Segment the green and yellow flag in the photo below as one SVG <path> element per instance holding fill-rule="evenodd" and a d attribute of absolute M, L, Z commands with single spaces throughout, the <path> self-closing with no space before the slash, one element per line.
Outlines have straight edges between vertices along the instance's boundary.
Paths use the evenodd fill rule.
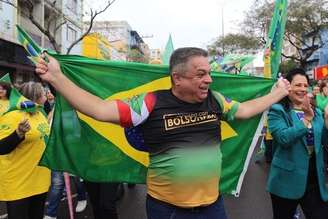
<path fill-rule="evenodd" d="M 8 83 L 11 83 L 10 75 L 8 73 L 6 74 L 2 77 L 1 76 L 0 81 Z"/>
<path fill-rule="evenodd" d="M 0 108 L 0 116 L 8 112 L 15 110 L 33 111 L 35 110 L 37 106 L 32 102 L 19 93 L 17 89 L 13 87 L 12 87 L 9 98 L 9 100 L 5 101 L 1 101 Z M 0 78 L 0 81 L 6 82 L 7 83 L 12 84 L 9 74 L 7 74 Z"/>
<path fill-rule="evenodd" d="M 42 48 L 38 46 L 28 34 L 18 25 L 16 25 L 17 33 L 17 38 L 20 43 L 25 49 L 28 53 L 29 54 L 28 58 L 35 64 L 38 60 L 42 51 Z"/>
<path fill-rule="evenodd" d="M 273 16 L 270 27 L 264 53 L 264 77 L 269 78 L 277 78 L 280 62 L 284 35 L 287 18 L 287 0 L 275 0 L 274 11 Z"/>
<path fill-rule="evenodd" d="M 169 38 L 166 44 L 165 49 L 162 55 L 162 64 L 166 65 L 170 65 L 169 64 L 170 57 L 174 50 L 174 48 L 172 38 L 170 33 Z"/>
<path fill-rule="evenodd" d="M 49 141 L 42 159 L 41 164 L 53 169 L 72 173 L 91 181 L 108 181 L 144 183 L 149 162 L 148 153 L 137 149 L 130 145 L 126 137 L 127 133 L 125 129 L 117 125 L 97 121 L 74 110 L 63 97 L 57 95 L 54 117 Z M 65 75 L 82 88 L 106 100 L 117 99 L 124 99 L 145 92 L 170 88 L 170 80 L 167 67 L 134 63 L 101 61 L 78 56 L 54 55 L 59 62 Z M 261 115 L 246 121 L 235 121 L 231 123 L 222 122 L 223 141 L 221 148 L 223 155 L 223 164 L 221 185 L 221 191 L 238 195 L 243 177 L 247 169 L 248 163 L 261 129 L 260 123 Z M 216 90 L 233 99 L 243 101 L 266 94 L 272 88 L 273 80 L 244 76 L 237 76 L 229 74 L 221 74 L 214 72 L 212 89 Z"/>
<path fill-rule="evenodd" d="M 130 145 L 127 139 L 127 130 L 117 125 L 97 121 L 73 109 L 62 96 L 57 95 L 54 116 L 49 140 L 40 164 L 55 170 L 69 172 L 90 181 L 107 182 L 120 182 L 145 183 L 149 157 L 148 152 L 140 150 Z M 142 93 L 163 89 L 169 89 L 171 85 L 167 66 L 150 65 L 137 63 L 118 62 L 99 60 L 78 56 L 51 54 L 58 60 L 65 75 L 80 87 L 105 100 L 124 99 Z M 262 128 L 261 121 L 261 115 L 245 121 L 221 122 L 223 143 L 220 145 L 223 156 L 222 171 L 220 185 L 220 191 L 238 196 L 251 156 Z M 218 91 L 226 96 L 238 101 L 245 101 L 265 94 L 269 92 L 274 82 L 273 80 L 247 76 L 242 76 L 212 72 L 213 81 L 211 89 Z"/>

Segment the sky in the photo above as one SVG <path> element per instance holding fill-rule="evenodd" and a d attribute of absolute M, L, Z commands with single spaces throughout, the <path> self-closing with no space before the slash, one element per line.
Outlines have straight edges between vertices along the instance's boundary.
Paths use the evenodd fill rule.
<path fill-rule="evenodd" d="M 231 32 L 237 32 L 239 22 L 242 21 L 245 11 L 249 9 L 254 0 L 117 0 L 110 6 L 105 13 L 99 15 L 96 20 L 126 20 L 134 30 L 138 32 L 140 36 L 145 36 L 144 41 L 153 49 L 157 48 L 164 49 L 170 33 L 173 40 L 174 48 L 189 46 L 193 46 L 205 48 L 214 39 L 222 34 L 222 12 L 223 10 L 224 34 Z M 89 5 L 88 1 L 84 1 L 85 6 Z M 99 2 L 107 2 L 105 1 L 96 1 Z"/>

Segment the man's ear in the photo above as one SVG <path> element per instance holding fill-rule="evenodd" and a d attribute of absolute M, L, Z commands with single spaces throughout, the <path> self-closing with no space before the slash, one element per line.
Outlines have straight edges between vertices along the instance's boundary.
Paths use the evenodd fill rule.
<path fill-rule="evenodd" d="M 178 86 L 180 83 L 181 79 L 181 75 L 176 72 L 172 72 L 171 75 L 172 81 L 175 86 Z"/>

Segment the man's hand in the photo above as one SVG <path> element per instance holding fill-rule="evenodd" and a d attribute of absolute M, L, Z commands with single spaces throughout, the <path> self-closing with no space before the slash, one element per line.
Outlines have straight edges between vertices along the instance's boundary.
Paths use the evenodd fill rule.
<path fill-rule="evenodd" d="M 17 129 L 16 130 L 17 135 L 21 138 L 23 138 L 24 137 L 26 132 L 28 132 L 31 128 L 29 123 L 27 119 L 23 119 L 25 120 L 22 120 L 19 124 Z"/>
<path fill-rule="evenodd" d="M 273 91 L 281 93 L 285 96 L 287 96 L 289 94 L 290 88 L 290 82 L 287 80 L 283 78 L 281 78 L 276 82 L 275 87 L 273 90 Z"/>
<path fill-rule="evenodd" d="M 46 81 L 50 83 L 54 82 L 62 73 L 58 61 L 54 58 L 45 53 L 43 53 L 40 58 L 38 63 L 36 65 L 36 72 L 42 80 Z M 45 61 L 45 56 L 48 60 L 48 62 Z"/>

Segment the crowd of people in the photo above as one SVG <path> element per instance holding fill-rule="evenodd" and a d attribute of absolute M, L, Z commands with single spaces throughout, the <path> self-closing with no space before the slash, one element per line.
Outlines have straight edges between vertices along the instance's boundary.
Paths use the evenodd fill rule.
<path fill-rule="evenodd" d="M 267 95 L 241 103 L 230 99 L 209 88 L 212 81 L 207 51 L 199 48 L 187 47 L 175 50 L 170 59 L 169 67 L 172 89 L 149 92 L 126 101 L 119 100 L 105 101 L 81 89 L 64 75 L 57 60 L 44 53 L 36 66 L 36 72 L 43 81 L 48 83 L 70 103 L 75 109 L 97 120 L 116 124 L 126 127 L 139 127 L 145 144 L 149 148 L 150 163 L 148 168 L 147 183 L 146 210 L 148 219 L 191 218 L 227 219 L 223 197 L 219 190 L 222 155 L 220 149 L 220 120 L 248 119 L 269 109 L 268 120 L 268 130 L 271 134 L 272 149 L 270 158 L 271 168 L 268 179 L 267 189 L 271 196 L 274 219 L 293 219 L 297 206 L 301 206 L 306 217 L 310 219 L 325 219 L 328 214 L 327 160 L 324 148 L 328 142 L 328 111 L 325 100 L 328 88 L 324 80 L 319 86 L 320 91 L 309 96 L 309 80 L 303 69 L 297 68 L 292 70 L 282 79 L 278 80 L 273 90 Z M 14 111 L 4 114 L 0 118 L 0 201 L 6 201 L 9 219 L 40 219 L 44 217 L 44 205 L 51 180 L 51 188 L 48 194 L 49 204 L 46 211 L 46 218 L 56 218 L 55 212 L 63 190 L 62 173 L 49 170 L 37 165 L 45 148 L 44 138 L 49 134 L 50 127 L 46 115 L 36 108 L 34 112 Z M 116 194 L 119 187 L 118 183 L 106 183 L 84 182 L 96 219 L 111 218 L 118 218 L 116 210 Z M 46 100 L 46 93 L 40 83 L 26 82 L 18 88 L 25 97 L 42 106 Z M 189 126 L 178 126 L 173 129 L 167 129 L 165 125 L 168 114 L 172 118 L 186 118 L 191 115 L 208 116 L 205 120 L 191 122 Z M 0 83 L 0 111 L 6 108 L 11 87 Z M 143 105 L 136 102 L 147 104 L 147 112 L 134 107 Z M 142 112 L 138 118 L 132 118 L 134 111 Z M 86 201 L 85 191 L 83 191 L 79 201 Z"/>
<path fill-rule="evenodd" d="M 5 202 L 9 219 L 56 219 L 57 217 L 59 204 L 62 199 L 67 198 L 63 172 L 51 171 L 45 167 L 37 166 L 45 149 L 45 143 L 44 139 L 48 137 L 53 113 L 53 109 L 55 98 L 49 89 L 43 87 L 41 83 L 33 82 L 29 82 L 13 87 L 10 83 L 4 82 L 0 82 L 0 162 L 1 166 L 0 171 L 0 200 Z M 94 212 L 94 219 L 117 218 L 116 205 L 116 201 L 118 198 L 118 184 L 108 183 L 83 182 L 81 178 L 75 176 L 71 176 L 75 186 L 77 194 L 77 204 L 74 212 L 81 212 L 85 210 L 87 203 L 87 192 Z M 29 106 L 34 110 L 15 110 L 7 113 L 10 104 L 9 99 L 12 88 L 17 89 L 24 96 L 36 104 Z"/>

